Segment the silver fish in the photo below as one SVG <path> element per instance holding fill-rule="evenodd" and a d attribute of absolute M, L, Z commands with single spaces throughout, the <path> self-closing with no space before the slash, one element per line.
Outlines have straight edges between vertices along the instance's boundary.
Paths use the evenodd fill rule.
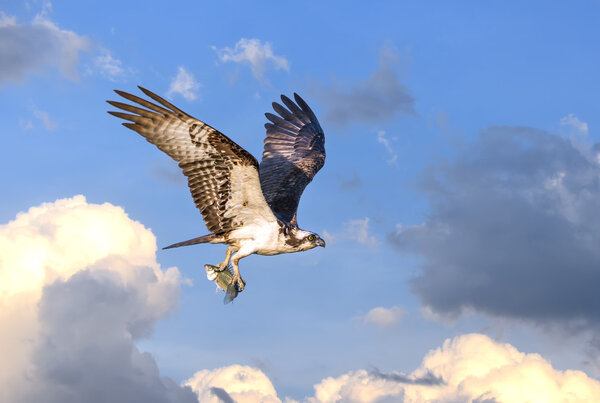
<path fill-rule="evenodd" d="M 217 293 L 219 289 L 225 291 L 224 304 L 231 302 L 235 299 L 240 292 L 236 284 L 232 283 L 233 273 L 231 265 L 220 271 L 216 266 L 205 264 L 205 268 L 208 280 L 213 281 L 217 286 Z"/>

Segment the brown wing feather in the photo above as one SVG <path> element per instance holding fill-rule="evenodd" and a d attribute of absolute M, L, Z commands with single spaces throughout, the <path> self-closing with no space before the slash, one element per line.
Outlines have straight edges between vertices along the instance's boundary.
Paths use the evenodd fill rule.
<path fill-rule="evenodd" d="M 253 156 L 226 136 L 207 124 L 190 116 L 159 96 L 146 89 L 139 87 L 148 96 L 163 106 L 160 106 L 131 94 L 120 91 L 114 91 L 124 98 L 148 109 L 115 101 L 106 101 L 111 105 L 130 113 L 109 111 L 108 113 L 133 123 L 123 123 L 126 127 L 137 132 L 172 158 L 177 161 L 188 179 L 188 184 L 195 203 L 200 211 L 209 230 L 216 234 L 224 234 L 243 225 L 247 221 L 251 220 L 254 214 L 269 219 L 272 214 L 262 195 L 256 198 L 257 191 L 253 192 L 252 187 L 260 189 L 258 174 L 258 163 Z"/>

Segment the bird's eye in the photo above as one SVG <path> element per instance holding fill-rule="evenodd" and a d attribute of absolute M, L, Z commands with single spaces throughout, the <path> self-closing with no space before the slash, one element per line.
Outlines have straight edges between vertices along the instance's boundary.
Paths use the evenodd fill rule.
<path fill-rule="evenodd" d="M 309 241 L 313 241 L 315 239 L 314 234 L 313 236 L 312 234 L 307 237 L 307 238 Z"/>

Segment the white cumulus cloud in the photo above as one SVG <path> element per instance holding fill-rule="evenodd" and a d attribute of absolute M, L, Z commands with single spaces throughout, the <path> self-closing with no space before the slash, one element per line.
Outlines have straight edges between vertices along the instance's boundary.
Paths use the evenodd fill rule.
<path fill-rule="evenodd" d="M 216 52 L 221 62 L 234 62 L 249 65 L 254 76 L 259 80 L 263 80 L 265 72 L 268 66 L 272 66 L 276 70 L 282 69 L 289 72 L 289 63 L 287 59 L 283 57 L 275 55 L 271 43 L 267 42 L 262 42 L 258 39 L 253 39 L 241 38 L 233 48 L 226 47 L 219 49 L 212 47 Z"/>
<path fill-rule="evenodd" d="M 188 379 L 185 383 L 188 386 L 197 394 L 200 402 L 213 403 L 229 403 L 233 402 L 248 403 L 280 403 L 281 401 L 277 396 L 276 391 L 268 377 L 260 370 L 247 366 L 234 365 L 226 367 L 211 370 L 201 370 L 194 374 L 192 378 Z"/>
<path fill-rule="evenodd" d="M 178 69 L 178 73 L 171 82 L 167 95 L 170 99 L 175 94 L 179 94 L 189 101 L 193 101 L 198 97 L 197 93 L 200 87 L 200 83 L 198 83 L 193 75 L 187 71 L 184 67 L 180 66 Z"/>
<path fill-rule="evenodd" d="M 497 402 L 542 402 L 555 403 L 600 401 L 600 382 L 589 377 L 584 372 L 571 370 L 561 371 L 552 368 L 551 364 L 538 354 L 525 354 L 509 344 L 498 343 L 483 334 L 468 334 L 446 340 L 441 347 L 429 352 L 424 359 L 420 368 L 407 376 L 396 372 L 388 373 L 360 370 L 325 379 L 315 386 L 315 395 L 305 400 L 310 403 L 352 402 L 356 403 L 387 402 L 421 403 L 430 402 L 446 403 Z"/>
<path fill-rule="evenodd" d="M 181 387 L 168 378 L 161 376 L 151 354 L 139 352 L 134 341 L 148 335 L 156 321 L 168 314 L 176 307 L 181 280 L 177 268 L 162 270 L 155 259 L 156 243 L 154 235 L 141 224 L 130 219 L 121 208 L 108 204 L 89 204 L 82 195 L 31 208 L 0 228 L 0 342 L 3 352 L 0 367 L 0 402 L 92 402 L 119 401 L 191 402 L 198 401 L 190 389 Z"/>
<path fill-rule="evenodd" d="M 389 308 L 381 307 L 377 307 L 372 309 L 364 315 L 357 316 L 357 319 L 361 322 L 365 324 L 373 324 L 383 328 L 388 327 L 392 327 L 398 324 L 402 318 L 406 314 L 405 310 L 398 306 L 396 306 Z"/>

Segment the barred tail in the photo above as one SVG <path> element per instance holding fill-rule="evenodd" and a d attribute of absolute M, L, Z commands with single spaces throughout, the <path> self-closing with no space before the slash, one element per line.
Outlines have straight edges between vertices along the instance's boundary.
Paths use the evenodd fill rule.
<path fill-rule="evenodd" d="M 209 234 L 207 235 L 206 235 L 195 238 L 185 241 L 173 244 L 163 248 L 161 249 L 167 249 L 179 247 L 184 246 L 193 245 L 203 243 L 207 243 L 216 238 L 216 234 Z"/>

